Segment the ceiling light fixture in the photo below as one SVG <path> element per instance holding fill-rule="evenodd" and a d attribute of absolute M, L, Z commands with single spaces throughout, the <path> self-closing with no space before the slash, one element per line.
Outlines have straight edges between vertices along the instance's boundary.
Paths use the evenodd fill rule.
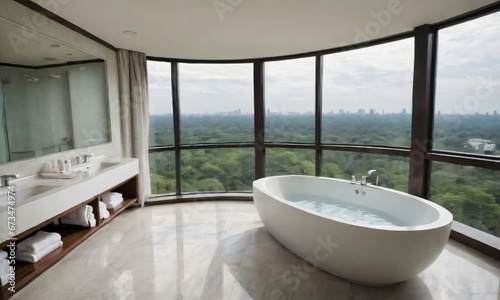
<path fill-rule="evenodd" d="M 137 32 L 133 31 L 123 31 L 123 33 L 127 35 L 134 36 L 138 34 Z"/>

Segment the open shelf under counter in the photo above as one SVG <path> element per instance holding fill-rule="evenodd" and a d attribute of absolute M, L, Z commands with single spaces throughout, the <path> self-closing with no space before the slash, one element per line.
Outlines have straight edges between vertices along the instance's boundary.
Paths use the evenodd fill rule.
<path fill-rule="evenodd" d="M 60 224 L 62 225 L 49 225 L 41 229 L 42 230 L 48 232 L 56 232 L 60 234 L 63 243 L 62 247 L 55 250 L 35 263 L 30 263 L 16 260 L 15 264 L 16 280 L 15 290 L 18 290 L 22 288 L 61 259 L 98 230 L 96 227 L 91 228 L 73 225 Z M 5 285 L 3 288 L 4 295 L 8 298 L 14 294 L 8 290 L 9 285 Z"/>
<path fill-rule="evenodd" d="M 79 245 L 96 232 L 103 226 L 110 222 L 122 212 L 138 201 L 138 176 L 135 175 L 124 180 L 119 184 L 114 185 L 103 191 L 83 201 L 61 213 L 56 214 L 42 222 L 16 235 L 19 242 L 40 230 L 50 232 L 58 232 L 61 236 L 63 243 L 62 247 L 54 251 L 35 263 L 31 263 L 16 261 L 15 266 L 15 291 L 17 292 L 60 260 Z M 110 215 L 107 219 L 97 220 L 96 227 L 91 228 L 75 225 L 62 224 L 54 225 L 54 221 L 58 220 L 65 215 L 85 205 L 89 205 L 93 207 L 94 214 L 99 212 L 99 200 L 101 195 L 111 191 L 115 191 L 123 194 L 124 200 L 117 207 L 108 210 Z M 2 289 L 3 293 L 0 294 L 0 300 L 8 299 L 15 294 L 8 290 L 11 284 L 7 283 Z M 3 242 L 1 247 L 6 247 L 7 242 Z"/>
<path fill-rule="evenodd" d="M 129 207 L 135 203 L 137 203 L 137 198 L 124 198 L 124 200 L 114 208 L 110 209 L 107 211 L 111 214 L 108 218 L 100 220 L 100 226 L 102 226 L 110 222 L 110 221 L 124 210 Z"/>

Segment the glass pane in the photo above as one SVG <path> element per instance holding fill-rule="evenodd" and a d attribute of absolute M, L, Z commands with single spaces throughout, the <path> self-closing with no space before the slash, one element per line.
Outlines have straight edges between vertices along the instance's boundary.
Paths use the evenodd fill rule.
<path fill-rule="evenodd" d="M 315 176 L 315 151 L 311 150 L 302 149 L 266 148 L 265 167 L 265 176 L 286 175 L 308 175 Z"/>
<path fill-rule="evenodd" d="M 164 145 L 174 145 L 173 116 L 171 82 L 171 67 L 170 63 L 165 62 L 147 61 L 148 75 L 149 107 L 150 117 L 149 146 Z"/>
<path fill-rule="evenodd" d="M 181 123 L 181 144 L 206 143 L 239 142 L 250 142 L 254 140 L 253 125 L 253 64 L 179 64 L 179 79 Z"/>
<path fill-rule="evenodd" d="M 496 171 L 469 166 L 463 166 L 438 162 L 433 162 L 432 167 L 430 191 L 430 198 L 437 203 L 448 209 L 453 215 L 455 220 L 496 236 L 500 238 L 500 207 L 499 203 L 500 195 L 500 172 Z"/>
<path fill-rule="evenodd" d="M 149 159 L 150 175 L 152 195 L 158 194 L 162 194 L 175 193 L 176 186 L 175 173 L 175 153 L 172 151 L 167 151 L 163 152 L 149 153 Z"/>
<path fill-rule="evenodd" d="M 266 109 L 265 118 L 265 140 L 272 142 L 289 142 L 310 143 L 314 143 L 315 119 L 314 121 L 315 103 L 315 57 L 265 63 L 265 105 Z"/>
<path fill-rule="evenodd" d="M 378 175 L 378 185 L 394 189 L 408 193 L 409 159 L 405 157 L 392 156 L 375 154 L 371 154 L 337 151 L 323 151 L 322 176 L 331 177 L 342 179 L 351 180 L 352 175 L 355 175 L 357 181 L 361 180 L 361 176 L 368 176 L 368 170 L 376 170 L 368 180 L 372 183 L 376 181 Z"/>
<path fill-rule="evenodd" d="M 434 128 L 434 148 L 444 150 L 491 155 L 498 155 L 497 146 L 500 142 L 500 117 L 498 113 L 500 106 L 500 13 L 496 13 L 481 18 L 440 30 L 439 37 Z"/>
<path fill-rule="evenodd" d="M 224 192 L 235 191 L 251 191 L 254 178 L 254 164 L 255 157 L 253 148 L 231 148 L 227 149 L 216 149 L 182 150 L 181 152 L 182 192 L 193 192 L 216 191 Z"/>
<path fill-rule="evenodd" d="M 413 38 L 351 51 L 333 54 L 324 56 L 322 131 L 322 143 L 403 146 L 410 146 L 411 130 L 412 89 L 413 84 L 414 42 Z"/>

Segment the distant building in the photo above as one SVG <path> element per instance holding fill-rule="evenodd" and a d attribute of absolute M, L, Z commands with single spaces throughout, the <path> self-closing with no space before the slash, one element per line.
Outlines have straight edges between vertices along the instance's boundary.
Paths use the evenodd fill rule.
<path fill-rule="evenodd" d="M 494 112 L 494 116 L 497 116 L 497 111 L 495 110 Z"/>
<path fill-rule="evenodd" d="M 375 113 L 375 109 L 370 109 L 370 115 L 376 114 Z"/>
<path fill-rule="evenodd" d="M 363 115 L 365 114 L 365 109 L 358 109 L 358 114 Z"/>
<path fill-rule="evenodd" d="M 493 154 L 496 150 L 496 144 L 492 143 L 492 141 L 491 140 L 479 139 L 471 138 L 473 139 L 468 139 L 468 140 L 467 144 L 473 148 L 477 153 L 484 154 Z"/>
<path fill-rule="evenodd" d="M 406 109 L 402 109 L 402 113 L 405 114 L 406 114 Z"/>

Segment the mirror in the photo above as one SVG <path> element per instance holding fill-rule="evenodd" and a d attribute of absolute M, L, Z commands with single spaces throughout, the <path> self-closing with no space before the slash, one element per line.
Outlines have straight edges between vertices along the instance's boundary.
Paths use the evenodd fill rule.
<path fill-rule="evenodd" d="M 98 57 L 72 47 L 43 34 L 33 32 L 1 17 L 0 20 L 0 163 L 35 157 L 58 152 L 106 143 L 110 141 L 110 124 L 105 62 Z"/>

